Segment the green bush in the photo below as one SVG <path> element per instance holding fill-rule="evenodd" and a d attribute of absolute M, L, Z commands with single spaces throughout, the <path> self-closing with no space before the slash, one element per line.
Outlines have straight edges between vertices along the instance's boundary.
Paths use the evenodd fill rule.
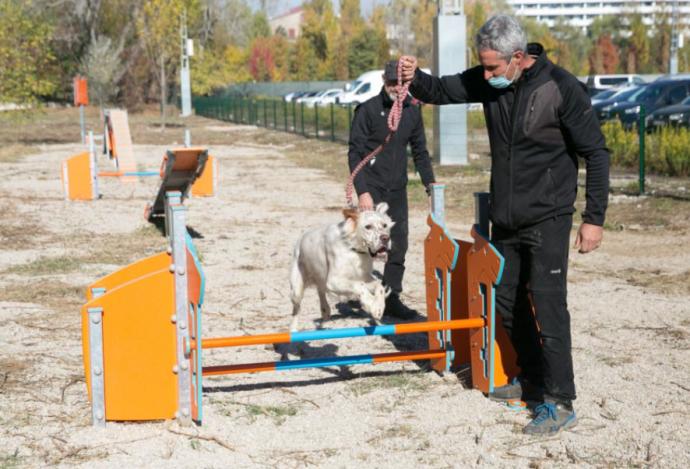
<path fill-rule="evenodd" d="M 646 136 L 645 145 L 645 165 L 647 171 L 660 175 L 684 177 L 690 175 L 690 129 L 669 127 L 664 127 Z M 623 168 L 638 168 L 639 162 L 639 136 L 637 132 L 625 131 L 619 121 L 612 121 L 604 124 L 602 128 L 607 145 L 611 152 L 611 162 L 613 166 Z"/>
<path fill-rule="evenodd" d="M 685 128 L 664 127 L 648 137 L 648 149 L 646 157 L 647 167 L 649 171 L 670 176 L 686 176 L 690 175 L 690 130 Z"/>

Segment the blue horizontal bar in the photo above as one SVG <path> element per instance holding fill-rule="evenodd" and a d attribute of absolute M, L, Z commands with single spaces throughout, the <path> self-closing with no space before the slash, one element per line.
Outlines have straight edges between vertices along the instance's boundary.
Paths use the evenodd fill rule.
<path fill-rule="evenodd" d="M 124 172 L 123 175 L 126 176 L 136 176 L 140 177 L 153 176 L 160 176 L 160 172 L 158 171 L 135 171 L 131 172 Z"/>
<path fill-rule="evenodd" d="M 276 362 L 275 367 L 276 371 L 305 368 L 312 368 L 334 366 L 339 366 L 361 364 L 373 364 L 373 355 L 355 355 L 357 356 L 339 357 L 334 357 L 287 361 Z"/>
<path fill-rule="evenodd" d="M 395 325 L 384 325 L 382 326 L 376 326 L 349 328 L 331 329 L 326 329 L 298 332 L 292 332 L 290 335 L 290 342 L 299 342 L 315 340 L 334 339 L 353 337 L 372 336 L 391 335 L 395 335 Z"/>

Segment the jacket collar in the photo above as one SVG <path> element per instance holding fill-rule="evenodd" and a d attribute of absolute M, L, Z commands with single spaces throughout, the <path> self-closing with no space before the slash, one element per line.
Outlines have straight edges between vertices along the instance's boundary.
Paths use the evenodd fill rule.
<path fill-rule="evenodd" d="M 384 107 L 389 108 L 391 108 L 394 102 L 393 101 L 385 90 L 385 87 L 382 87 L 380 93 Z M 411 101 L 409 94 L 406 98 L 403 103 L 403 107 L 406 107 L 410 105 L 410 101 Z"/>
<path fill-rule="evenodd" d="M 524 70 L 521 77 L 528 81 L 537 76 L 544 68 L 549 63 L 543 46 L 539 43 L 529 43 L 527 46 L 527 54 L 531 56 L 535 57 L 535 61 L 530 68 Z"/>

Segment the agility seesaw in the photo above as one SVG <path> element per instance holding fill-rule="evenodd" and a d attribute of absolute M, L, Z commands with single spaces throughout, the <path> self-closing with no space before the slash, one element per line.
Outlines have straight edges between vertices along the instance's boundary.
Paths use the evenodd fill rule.
<path fill-rule="evenodd" d="M 206 149 L 187 147 L 166 152 L 159 170 L 151 171 L 122 170 L 119 165 L 115 171 L 100 171 L 98 167 L 93 132 L 89 132 L 88 142 L 89 150 L 71 157 L 63 161 L 61 175 L 64 195 L 66 200 L 94 200 L 100 198 L 99 183 L 99 178 L 106 177 L 115 177 L 125 181 L 131 181 L 139 177 L 160 177 L 162 181 L 160 187 L 183 190 L 185 195 L 190 194 L 197 197 L 212 196 L 216 193 L 217 176 L 215 159 L 207 153 Z M 181 152 L 185 155 L 177 167 L 170 167 L 168 162 L 176 160 L 176 156 L 170 157 L 171 152 L 174 156 Z M 194 171 L 189 171 L 189 156 L 190 150 L 194 150 L 196 160 Z M 171 186 L 164 180 L 168 177 L 172 178 Z"/>
<path fill-rule="evenodd" d="M 87 290 L 88 301 L 81 309 L 83 350 L 87 387 L 92 406 L 93 425 L 105 425 L 106 421 L 152 420 L 177 418 L 181 423 L 202 422 L 202 378 L 206 376 L 429 359 L 434 370 L 444 372 L 470 362 L 473 387 L 485 393 L 507 382 L 511 373 L 503 368 L 504 345 L 496 342 L 496 326 L 494 316 L 494 285 L 500 281 L 504 261 L 480 232 L 476 224 L 472 231 L 474 242 L 460 245 L 449 236 L 442 220 L 443 187 L 437 184 L 434 188 L 434 210 L 427 220 L 431 230 L 425 241 L 425 262 L 427 322 L 214 338 L 203 338 L 199 335 L 205 280 L 196 252 L 185 226 L 185 208 L 180 204 L 181 193 L 168 193 L 169 250 L 134 263 L 93 283 Z M 203 349 L 286 343 L 400 334 L 428 332 L 429 348 L 424 350 L 270 362 L 204 366 L 202 360 Z"/>

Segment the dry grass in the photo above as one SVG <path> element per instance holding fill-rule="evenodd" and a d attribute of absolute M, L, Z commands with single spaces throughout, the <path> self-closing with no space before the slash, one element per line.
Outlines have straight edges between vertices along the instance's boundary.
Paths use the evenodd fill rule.
<path fill-rule="evenodd" d="M 348 385 L 348 389 L 354 396 L 359 397 L 380 390 L 398 390 L 405 394 L 412 392 L 422 392 L 427 390 L 431 385 L 430 381 L 421 373 L 400 372 L 400 373 L 355 380 Z"/>
<path fill-rule="evenodd" d="M 36 153 L 38 150 L 36 146 L 32 145 L 28 145 L 19 143 L 11 143 L 13 144 L 4 145 L 0 146 L 0 163 L 14 163 L 21 160 L 24 157 L 30 154 Z"/>
<path fill-rule="evenodd" d="M 72 285 L 59 281 L 46 281 L 38 279 L 34 281 L 22 282 L 15 282 L 0 288 L 0 297 L 6 301 L 33 304 L 37 304 L 46 306 L 57 311 L 77 311 L 84 301 L 84 292 L 85 286 L 78 286 Z"/>
<path fill-rule="evenodd" d="M 673 274 L 665 273 L 658 269 L 648 270 L 632 269 L 627 272 L 625 278 L 629 284 L 653 290 L 666 295 L 686 295 L 690 294 L 690 269 L 680 274 Z"/>
<path fill-rule="evenodd" d="M 20 215 L 15 205 L 10 202 L 11 198 L 5 194 L 0 194 L 0 211 L 3 215 L 3 220 L 0 224 L 0 242 L 5 249 L 25 249 L 35 247 L 40 241 L 38 239 L 47 233 L 32 216 L 25 214 Z"/>

